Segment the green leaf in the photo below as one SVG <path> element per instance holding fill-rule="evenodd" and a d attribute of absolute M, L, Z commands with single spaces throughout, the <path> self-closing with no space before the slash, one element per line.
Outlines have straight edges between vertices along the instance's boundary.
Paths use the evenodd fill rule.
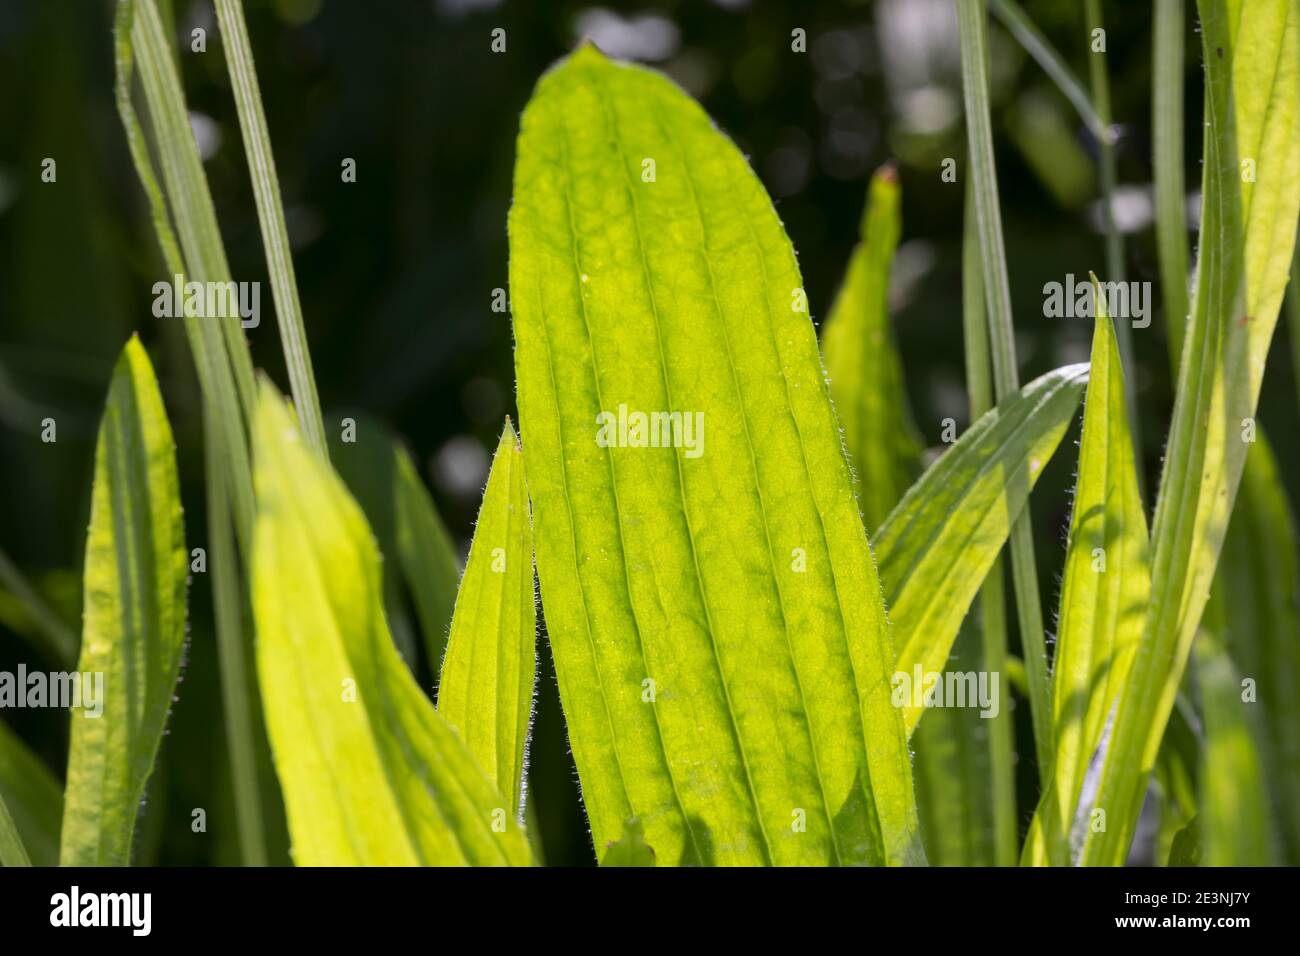
<path fill-rule="evenodd" d="M 855 485 L 866 528 L 874 533 L 921 471 L 922 443 L 909 411 L 900 362 L 889 321 L 888 304 L 889 272 L 901 229 L 900 196 L 897 174 L 892 166 L 885 166 L 872 177 L 861 228 L 862 241 L 854 248 L 844 283 L 831 310 L 822 338 L 831 396 L 844 431 L 846 448 L 855 467 Z"/>
<path fill-rule="evenodd" d="M 430 667 L 436 670 L 443 659 L 461 572 L 461 562 L 458 550 L 417 470 L 409 452 L 403 447 L 394 445 L 395 470 L 396 544 L 398 559 L 421 626 Z"/>
<path fill-rule="evenodd" d="M 1152 99 L 1152 150 L 1157 249 L 1168 342 L 1172 365 L 1176 369 L 1182 349 L 1189 307 L 1189 258 L 1185 215 L 1184 126 L 1185 70 L 1184 66 L 1185 30 L 1184 0 L 1155 0 L 1153 8 Z"/>
<path fill-rule="evenodd" d="M 7 806 L 19 834 L 33 863 L 38 866 L 55 866 L 58 862 L 63 796 L 61 786 L 45 764 L 4 723 L 0 721 L 0 798 Z"/>
<path fill-rule="evenodd" d="M 1202 836 L 1199 816 L 1194 818 L 1184 827 L 1176 833 L 1173 839 L 1168 862 L 1169 867 L 1192 867 L 1200 865 L 1203 857 Z"/>
<path fill-rule="evenodd" d="M 1105 724 L 1129 667 L 1141 631 L 1150 578 L 1148 529 L 1136 477 L 1134 451 L 1129 433 L 1125 385 L 1117 340 L 1094 276 L 1095 300 L 1098 304 L 1078 466 L 1061 596 L 1054 674 L 1054 758 L 1051 783 L 1043 795 L 1026 840 L 1026 859 L 1034 864 L 1070 864 L 1069 839 L 1089 763 L 1102 738 Z"/>
<path fill-rule="evenodd" d="M 522 118 L 510 223 L 510 278 L 521 423 L 533 509 L 541 593 L 569 732 L 596 847 L 601 847 L 637 815 L 662 862 L 710 864 L 912 863 L 922 859 L 906 739 L 887 687 L 892 658 L 878 582 L 858 513 L 793 250 L 763 188 L 742 156 L 693 101 L 657 73 L 614 63 L 586 44 L 543 77 Z M 677 413 L 676 448 L 619 442 L 619 408 L 629 414 Z"/>
<path fill-rule="evenodd" d="M 1019 387 L 1019 373 L 1015 348 L 1010 286 L 1001 221 L 989 100 L 987 17 L 985 0 L 957 0 L 963 95 L 968 142 L 972 196 L 981 258 L 995 396 L 1001 402 L 1013 396 Z M 1045 779 L 1050 765 L 1051 690 L 1047 667 L 1047 655 L 1030 514 L 1025 511 L 1010 529 L 1009 548 L 1021 641 L 1030 690 L 1029 699 L 1040 777 Z M 1011 484 L 1023 484 L 1024 476 L 1012 476 Z"/>
<path fill-rule="evenodd" d="M 1018 4 L 1012 0 L 988 0 L 989 8 L 1021 45 L 1034 59 L 1076 110 L 1079 116 L 1099 142 L 1113 141 L 1113 134 L 1108 123 L 1099 116 L 1088 92 L 1063 58 Z"/>
<path fill-rule="evenodd" d="M 298 417 L 307 441 L 322 454 L 326 454 L 326 441 L 295 276 L 276 169 L 255 69 L 241 0 L 215 0 L 223 48 L 236 104 L 263 242 L 285 360 Z"/>
<path fill-rule="evenodd" d="M 1062 367 L 1041 377 L 976 421 L 920 479 L 896 507 L 875 539 L 875 550 L 897 649 L 897 671 L 913 679 L 916 667 L 926 675 L 943 669 L 963 618 L 1004 543 L 1033 486 L 1071 422 L 1089 375 L 1087 364 Z M 904 721 L 910 734 L 924 709 L 909 699 L 904 707 Z"/>
<path fill-rule="evenodd" d="M 1209 628 L 1200 634 L 1195 642 L 1197 679 L 1200 687 L 1205 727 L 1205 752 L 1202 764 L 1200 821 L 1206 866 L 1265 866 L 1275 864 L 1276 838 L 1270 818 L 1266 772 L 1256 740 L 1261 735 L 1254 725 L 1253 701 L 1244 700 L 1242 675 L 1229 654 L 1220 634 Z"/>
<path fill-rule="evenodd" d="M 524 798 L 524 772 L 536 669 L 536 609 L 534 585 L 532 535 L 522 449 L 508 419 L 489 474 L 464 575 L 461 581 L 438 690 L 438 711 L 456 729 L 491 781 L 508 798 L 513 814 L 521 814 Z"/>
<path fill-rule="evenodd" d="M 1179 372 L 1178 391 L 1152 533 L 1152 588 L 1139 649 L 1119 702 L 1106 753 L 1096 804 L 1107 811 L 1107 829 L 1089 833 L 1082 860 L 1086 864 L 1121 865 L 1135 828 L 1147 782 L 1201 618 L 1250 444 L 1242 440 L 1243 423 L 1255 414 L 1264 367 L 1290 265 L 1300 207 L 1300 87 L 1300 0 L 1258 0 L 1245 15 L 1242 0 L 1203 0 L 1199 5 L 1207 75 L 1203 208 L 1195 300 Z M 1254 160 L 1254 181 L 1244 181 L 1242 160 Z"/>
<path fill-rule="evenodd" d="M 414 661 L 415 638 L 403 595 L 403 581 L 416 611 L 430 670 L 436 674 L 443 656 L 460 574 L 458 553 L 406 448 L 384 425 L 364 415 L 355 415 L 355 440 L 345 442 L 332 434 L 330 441 L 330 458 L 362 508 L 374 532 L 381 553 L 389 557 L 383 565 L 385 608 L 397 646 L 408 663 Z"/>
<path fill-rule="evenodd" d="M 607 867 L 652 867 L 656 865 L 655 851 L 645 842 L 643 826 L 639 819 L 633 818 L 625 822 L 622 839 L 607 843 L 604 854 L 601 860 L 601 865 Z"/>
<path fill-rule="evenodd" d="M 8 867 L 31 866 L 31 861 L 26 850 L 22 839 L 12 818 L 2 795 L 0 795 L 0 866 Z"/>
<path fill-rule="evenodd" d="M 257 630 L 257 663 L 267 725 L 286 806 L 295 862 L 300 865 L 527 864 L 530 858 L 524 831 L 505 809 L 507 804 L 418 686 L 395 649 L 384 617 L 379 554 L 362 513 L 327 463 L 305 445 L 283 401 L 270 385 L 263 385 L 256 421 L 254 453 L 257 506 L 252 571 L 253 604 Z"/>
<path fill-rule="evenodd" d="M 1220 814 L 1212 804 L 1206 804 L 1203 822 L 1210 857 L 1227 865 L 1251 865 L 1270 857 L 1292 864 L 1300 861 L 1300 742 L 1295 731 L 1300 725 L 1300 619 L 1295 604 L 1300 582 L 1297 572 L 1297 535 L 1278 467 L 1270 447 L 1261 433 L 1250 451 L 1197 646 L 1205 640 L 1208 649 L 1196 652 L 1205 710 L 1206 753 L 1202 786 L 1217 798 Z M 1273 822 L 1256 825 L 1256 832 L 1275 829 L 1277 844 L 1260 853 L 1258 840 L 1221 839 L 1221 824 L 1235 830 L 1246 822 L 1229 802 L 1231 795 L 1220 790 L 1225 780 L 1240 790 L 1247 785 L 1231 775 L 1236 772 L 1213 761 L 1216 755 L 1244 764 L 1253 758 L 1236 752 L 1241 730 L 1249 732 L 1262 773 L 1259 792 L 1270 798 L 1266 814 Z M 1234 860 L 1229 848 L 1238 846 L 1247 851 Z M 1204 636 L 1207 631 L 1215 635 L 1212 643 Z M 1241 684 L 1244 678 L 1252 680 L 1248 689 Z M 1242 794 L 1242 804 L 1253 795 Z"/>
<path fill-rule="evenodd" d="M 129 865 L 136 820 L 170 709 L 186 638 L 186 595 L 188 564 L 172 434 L 148 355 L 134 336 L 116 364 L 98 437 L 84 576 L 83 631 L 78 669 L 83 685 L 82 707 L 72 713 L 60 860 L 63 865 L 96 866 Z M 97 701 L 86 701 L 90 686 L 96 687 Z"/>

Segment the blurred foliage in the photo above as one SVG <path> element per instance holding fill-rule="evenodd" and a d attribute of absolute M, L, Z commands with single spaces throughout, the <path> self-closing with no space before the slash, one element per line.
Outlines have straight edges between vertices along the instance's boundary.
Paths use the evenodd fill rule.
<path fill-rule="evenodd" d="M 505 227 L 519 114 L 539 74 L 586 33 L 612 54 L 646 59 L 682 82 L 747 154 L 772 194 L 800 257 L 814 318 L 826 316 L 855 241 L 868 176 L 883 161 L 899 162 L 904 224 L 890 302 L 918 430 L 935 447 L 946 417 L 967 422 L 960 327 L 960 238 L 965 166 L 956 34 L 950 0 L 852 2 L 704 0 L 604 4 L 515 0 L 246 0 L 247 16 L 285 202 L 307 330 L 328 429 L 338 429 L 342 409 L 358 409 L 390 425 L 409 444 L 454 537 L 466 543 L 502 418 L 514 413 L 510 317 L 491 309 L 493 290 L 507 286 Z M 97 423 L 114 359 L 132 331 L 139 331 L 155 360 L 178 442 L 188 541 L 204 542 L 200 419 L 194 375 L 178 323 L 151 315 L 152 286 L 164 273 L 112 100 L 111 2 L 107 0 L 6 0 L 0 7 L 0 458 L 0 545 L 69 623 L 75 623 Z M 992 26 L 992 67 L 1000 183 L 1023 378 L 1087 357 L 1090 321 L 1042 317 L 1043 284 L 1103 267 L 1103 240 L 1095 224 L 1095 143 L 1049 80 L 998 25 Z M 204 805 L 213 821 L 231 804 L 206 580 L 191 588 L 192 629 L 188 662 L 139 843 L 143 860 L 180 864 L 238 862 L 233 827 L 192 834 L 189 809 Z M 1113 113 L 1121 126 L 1119 181 L 1125 189 L 1129 279 L 1153 282 L 1157 304 L 1151 329 L 1134 333 L 1144 434 L 1164 435 L 1172 400 L 1150 214 L 1150 8 L 1147 4 L 1106 3 Z M 266 281 L 264 255 L 212 4 L 176 0 L 177 49 L 235 279 Z M 549 864 L 594 862 L 544 641 L 529 795 Z M 1063 455 L 1048 468 L 1033 499 L 1045 601 L 1055 601 L 1073 456 Z M 1090 55 L 1080 5 L 1066 0 L 1025 0 L 1025 9 L 1080 76 Z M 14 709 L 2 718 L 62 776 L 68 742 L 65 714 Z M 1279 342 L 1259 406 L 1265 428 L 1279 436 L 1297 431 L 1293 375 Z M 1199 189 L 1201 74 L 1196 36 L 1186 37 L 1187 183 Z M 23 634 L 28 618 L 0 593 L 0 670 L 41 660 Z M 261 326 L 249 334 L 256 362 L 286 382 L 268 287 Z M 1300 462 L 1294 442 L 1276 448 L 1294 502 Z M 1021 805 L 1034 803 L 1033 761 L 1021 761 Z M 1154 487 L 1163 443 L 1149 441 L 1146 487 Z M 1019 750 L 1031 753 L 1027 708 L 1020 708 Z M 57 444 L 39 439 L 44 417 L 57 419 Z M 207 30 L 207 53 L 190 52 L 191 30 Z M 791 30 L 807 31 L 807 55 L 791 52 Z M 957 183 L 939 179 L 945 157 L 957 159 Z M 491 52 L 491 30 L 506 30 L 507 52 Z M 356 159 L 356 183 L 342 184 L 339 165 Z M 57 161 L 57 183 L 40 181 L 46 157 Z"/>

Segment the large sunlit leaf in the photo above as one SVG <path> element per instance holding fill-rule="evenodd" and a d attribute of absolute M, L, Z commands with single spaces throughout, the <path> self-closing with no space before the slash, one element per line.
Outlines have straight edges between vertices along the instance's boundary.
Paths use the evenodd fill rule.
<path fill-rule="evenodd" d="M 1152 591 L 1139 648 L 1121 695 L 1105 757 L 1096 805 L 1107 813 L 1107 827 L 1089 832 L 1082 860 L 1089 864 L 1116 865 L 1124 863 L 1153 766 L 1209 592 L 1250 443 L 1244 439 L 1246 422 L 1254 418 L 1263 372 L 1289 270 L 1300 205 L 1300 35 L 1300 0 L 1201 0 L 1199 6 L 1206 72 L 1206 123 L 1202 217 L 1195 297 L 1179 370 L 1179 384 L 1152 533 Z"/>
<path fill-rule="evenodd" d="M 742 156 L 692 100 L 658 74 L 612 62 L 586 44 L 542 78 L 522 118 L 510 228 L 510 276 L 521 425 L 534 518 L 541 593 L 568 729 L 597 848 L 618 836 L 626 819 L 637 816 L 661 863 L 753 864 L 911 863 L 921 858 L 910 765 L 900 714 L 890 705 L 888 676 L 893 664 L 877 577 L 861 525 L 793 249 L 762 186 Z M 678 429 L 642 448 L 635 416 L 675 412 Z"/>
<path fill-rule="evenodd" d="M 512 426 L 507 422 L 492 464 L 464 574 L 461 581 L 438 689 L 438 711 L 457 731 L 486 774 L 510 802 L 511 813 L 520 814 L 524 796 L 524 768 L 531 717 L 536 666 L 536 618 L 532 535 L 522 450 Z"/>
<path fill-rule="evenodd" d="M 1039 377 L 975 422 L 905 495 L 873 541 L 897 649 L 897 670 L 911 678 L 918 666 L 924 676 L 942 670 L 964 616 L 1004 543 L 1032 488 L 1072 420 L 1087 381 L 1087 364 L 1066 366 Z M 923 708 L 909 698 L 903 710 L 909 734 L 921 718 Z"/>
<path fill-rule="evenodd" d="M 445 720 L 438 715 L 396 652 L 384 615 L 379 553 L 362 513 L 328 464 L 305 445 L 284 402 L 271 386 L 264 384 L 257 411 L 254 450 L 257 515 L 254 534 L 252 587 L 257 636 L 257 663 L 268 729 L 287 811 L 294 861 L 301 865 L 528 864 L 530 857 L 526 837 L 506 804 Z"/>
<path fill-rule="evenodd" d="M 1197 653 L 1197 672 L 1204 704 L 1205 750 L 1202 779 L 1206 802 L 1202 824 L 1209 862 L 1230 865 L 1300 861 L 1300 651 L 1300 616 L 1297 612 L 1297 536 L 1278 466 L 1261 433 L 1250 451 L 1198 643 L 1207 647 Z M 1239 764 L 1242 772 L 1257 771 L 1258 796 L 1247 791 L 1253 786 L 1237 776 Z M 1257 796 L 1269 798 L 1263 806 L 1253 803 Z M 1247 809 L 1263 819 L 1251 822 Z"/>
<path fill-rule="evenodd" d="M 832 397 L 855 472 L 855 485 L 866 528 L 873 534 L 921 471 L 921 442 L 909 411 L 900 363 L 889 321 L 888 298 L 890 268 L 901 230 L 900 193 L 896 170 L 885 166 L 872 178 L 861 227 L 862 240 L 854 249 L 843 284 L 823 331 L 823 347 Z"/>
<path fill-rule="evenodd" d="M 185 643 L 188 564 L 172 434 L 149 359 L 142 345 L 133 336 L 115 367 L 97 442 L 90 522 L 85 555 L 82 645 L 77 670 L 82 676 L 82 706 L 71 710 L 71 728 L 60 859 L 64 865 L 129 865 L 136 820 L 170 710 Z"/>
<path fill-rule="evenodd" d="M 0 720 L 0 799 L 5 802 L 32 862 L 38 866 L 52 866 L 58 863 L 63 798 L 60 785 L 43 761 L 34 753 Z"/>
<path fill-rule="evenodd" d="M 1136 477 L 1134 451 L 1129 432 L 1124 377 L 1113 326 L 1099 294 L 1090 373 L 1062 589 L 1054 670 L 1054 758 L 1052 780 L 1039 805 L 1026 842 L 1026 861 L 1038 864 L 1066 865 L 1070 862 L 1069 839 L 1084 778 L 1141 633 L 1150 577 L 1148 529 Z"/>

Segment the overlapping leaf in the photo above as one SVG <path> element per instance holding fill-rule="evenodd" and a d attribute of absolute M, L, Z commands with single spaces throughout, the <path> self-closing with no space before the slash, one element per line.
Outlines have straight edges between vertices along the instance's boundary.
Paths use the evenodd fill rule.
<path fill-rule="evenodd" d="M 1064 367 L 1039 377 L 975 422 L 911 489 L 891 514 L 873 542 L 893 629 L 898 671 L 911 676 L 919 666 L 923 675 L 942 670 L 964 616 L 1004 543 L 1033 486 L 1070 423 L 1087 382 L 1087 364 Z M 921 718 L 922 708 L 909 699 L 903 714 L 909 734 Z"/>
<path fill-rule="evenodd" d="M 858 515 L 793 251 L 767 196 L 743 158 L 691 100 L 662 76 L 612 62 L 585 45 L 543 78 L 522 119 L 509 233 L 518 389 L 543 603 L 572 745 L 596 845 L 603 846 L 635 815 L 662 863 L 909 863 L 921 858 L 910 767 L 900 715 L 889 703 L 890 650 L 878 582 Z M 661 413 L 650 436 L 630 415 Z"/>
<path fill-rule="evenodd" d="M 493 460 L 465 571 L 461 581 L 438 689 L 438 711 L 457 731 L 486 774 L 510 802 L 510 810 L 517 816 L 523 809 L 525 760 L 531 719 L 536 665 L 536 620 L 532 536 L 522 449 L 508 421 Z"/>
<path fill-rule="evenodd" d="M 1039 864 L 1065 865 L 1070 862 L 1069 837 L 1089 763 L 1102 738 L 1105 723 L 1128 670 L 1143 623 L 1150 577 L 1148 532 L 1136 478 L 1134 452 L 1129 433 L 1124 379 L 1112 321 L 1106 314 L 1103 297 L 1097 295 L 1098 308 L 1061 599 L 1054 674 L 1054 759 L 1051 780 L 1035 815 L 1026 844 L 1026 861 Z"/>
<path fill-rule="evenodd" d="M 255 480 L 257 503 L 252 574 L 258 670 L 270 738 L 287 810 L 294 860 L 301 865 L 528 864 L 530 857 L 526 837 L 501 796 L 444 719 L 438 715 L 397 654 L 384 617 L 379 555 L 363 515 L 327 463 L 305 446 L 280 396 L 267 384 L 260 397 L 255 432 Z"/>
<path fill-rule="evenodd" d="M 1244 423 L 1253 418 L 1267 355 L 1287 278 L 1300 203 L 1300 93 L 1300 0 L 1202 0 L 1199 5 L 1207 77 L 1203 207 L 1195 299 L 1179 374 L 1179 387 L 1152 532 L 1152 591 L 1138 653 L 1121 694 L 1101 775 L 1097 805 L 1108 813 L 1107 829 L 1089 832 L 1082 862 L 1115 866 L 1125 861 L 1145 789 L 1209 592 L 1249 446 L 1242 438 Z"/>
<path fill-rule="evenodd" d="M 832 397 L 855 472 L 859 504 L 867 530 L 874 534 L 920 472 L 922 444 L 909 411 L 901 368 L 889 321 L 888 298 L 890 268 L 901 230 L 900 193 L 896 171 L 886 166 L 872 177 L 861 227 L 862 241 L 854 248 L 843 284 L 823 331 L 823 347 Z"/>
<path fill-rule="evenodd" d="M 0 720 L 0 799 L 5 802 L 31 861 L 38 866 L 53 866 L 58 864 L 63 795 L 60 786 L 46 765 Z"/>
<path fill-rule="evenodd" d="M 185 644 L 187 561 L 173 439 L 148 355 L 137 339 L 131 338 L 115 368 L 98 437 L 84 576 L 83 632 L 79 662 L 83 706 L 72 709 L 71 728 L 60 859 L 64 865 L 129 865 L 136 820 L 170 709 Z"/>

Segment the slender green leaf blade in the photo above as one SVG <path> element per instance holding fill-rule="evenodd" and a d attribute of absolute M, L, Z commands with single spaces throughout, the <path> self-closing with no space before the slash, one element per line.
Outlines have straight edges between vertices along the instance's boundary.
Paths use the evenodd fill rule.
<path fill-rule="evenodd" d="M 322 454 L 326 454 L 326 441 L 298 292 L 275 164 L 254 65 L 250 41 L 240 0 L 215 0 L 227 66 L 235 99 L 263 241 L 285 360 L 299 421 L 310 445 Z"/>
<path fill-rule="evenodd" d="M 1152 72 L 1152 150 L 1157 249 L 1169 349 L 1172 365 L 1176 369 L 1182 348 L 1189 309 L 1189 258 L 1185 212 L 1184 135 L 1184 96 L 1185 0 L 1154 0 Z"/>
<path fill-rule="evenodd" d="M 888 294 L 890 268 L 901 230 L 900 193 L 896 171 L 887 165 L 872 177 L 861 229 L 862 240 L 853 251 L 846 276 L 823 331 L 823 346 L 832 399 L 844 431 L 846 448 L 855 467 L 855 486 L 867 531 L 874 533 L 921 471 L 922 443 L 909 411 L 900 362 L 889 321 Z"/>
<path fill-rule="evenodd" d="M 406 447 L 394 446 L 397 556 L 420 623 L 430 667 L 436 670 L 443 659 L 461 572 L 461 562 L 457 547 L 443 521 Z"/>
<path fill-rule="evenodd" d="M 1009 278 L 1003 238 L 994 155 L 989 96 L 987 19 L 986 0 L 955 0 L 958 16 L 963 92 L 975 215 L 983 268 L 989 338 L 996 398 L 1001 401 L 1011 397 L 1019 387 L 1019 372 L 1016 358 Z M 1014 524 L 1008 537 L 1018 621 L 1029 688 L 1029 698 L 1040 777 L 1045 779 L 1050 763 L 1051 690 L 1030 516 L 1026 511 Z M 1013 477 L 1022 484 L 1026 476 Z"/>
<path fill-rule="evenodd" d="M 403 581 L 414 608 L 430 669 L 435 675 L 442 662 L 461 572 L 457 549 L 405 445 L 383 425 L 367 416 L 355 415 L 352 442 L 330 435 L 330 458 L 362 508 L 386 559 L 384 566 L 385 607 L 395 639 L 404 658 L 414 660 L 414 633 L 402 594 Z"/>
<path fill-rule="evenodd" d="M 942 670 L 963 618 L 1004 543 L 1033 486 L 1071 422 L 1088 378 L 1087 364 L 1062 367 L 1039 378 L 980 418 L 918 481 L 890 515 L 874 541 L 898 654 L 897 669 L 913 686 L 916 667 L 925 675 Z M 904 718 L 909 734 L 920 719 L 923 708 L 904 690 Z"/>
<path fill-rule="evenodd" d="M 1140 646 L 1120 700 L 1105 757 L 1096 804 L 1107 811 L 1108 828 L 1089 833 L 1082 862 L 1115 866 L 1123 862 L 1134 830 L 1146 786 L 1208 596 L 1249 445 L 1243 438 L 1244 423 L 1254 417 L 1265 363 L 1291 261 L 1300 206 L 1300 167 L 1293 161 L 1300 152 L 1300 0 L 1258 0 L 1245 9 L 1241 0 L 1204 0 L 1199 4 L 1207 75 L 1203 204 L 1196 295 L 1179 373 L 1178 391 L 1152 534 L 1152 593 Z"/>
<path fill-rule="evenodd" d="M 1134 451 L 1130 437 L 1123 371 L 1117 341 L 1101 295 L 1095 297 L 1098 307 L 1061 598 L 1054 673 L 1054 760 L 1051 780 L 1030 828 L 1025 855 L 1036 864 L 1068 865 L 1070 833 L 1086 773 L 1141 634 L 1150 577 L 1148 528 L 1136 478 Z"/>
<path fill-rule="evenodd" d="M 536 619 L 532 533 L 522 451 L 513 427 L 507 422 L 488 478 L 464 575 L 460 585 L 446 653 L 439 679 L 438 710 L 458 732 L 489 778 L 508 799 L 514 815 L 523 812 L 524 774 L 536 669 Z"/>
<path fill-rule="evenodd" d="M 78 669 L 83 685 L 82 708 L 73 708 L 60 858 L 63 865 L 129 865 L 136 820 L 170 709 L 186 637 L 186 594 L 188 567 L 173 438 L 149 359 L 142 345 L 133 336 L 116 365 L 98 438 L 84 576 L 83 633 Z M 90 686 L 96 687 L 97 702 L 86 698 Z"/>
<path fill-rule="evenodd" d="M 910 767 L 900 716 L 888 701 L 890 652 L 879 586 L 859 518 L 794 254 L 767 195 L 741 155 L 681 90 L 654 73 L 610 62 L 586 45 L 543 77 L 522 119 L 510 227 L 510 264 L 520 410 L 543 603 L 572 745 L 596 845 L 602 846 L 638 815 L 661 862 L 754 863 L 914 862 L 921 857 Z M 638 417 L 658 412 L 653 447 Z"/>
<path fill-rule="evenodd" d="M 258 641 L 257 662 L 267 724 L 286 806 L 295 861 L 300 865 L 527 864 L 530 858 L 526 837 L 499 794 L 444 719 L 434 710 L 397 654 L 384 616 L 379 555 L 362 513 L 327 463 L 304 444 L 284 402 L 270 385 L 264 385 L 255 426 L 255 482 L 258 510 L 254 536 L 252 587 Z"/>
<path fill-rule="evenodd" d="M 38 866 L 53 866 L 58 864 L 63 795 L 60 785 L 46 765 L 4 723 L 0 721 L 0 798 L 7 806 L 32 862 Z"/>

